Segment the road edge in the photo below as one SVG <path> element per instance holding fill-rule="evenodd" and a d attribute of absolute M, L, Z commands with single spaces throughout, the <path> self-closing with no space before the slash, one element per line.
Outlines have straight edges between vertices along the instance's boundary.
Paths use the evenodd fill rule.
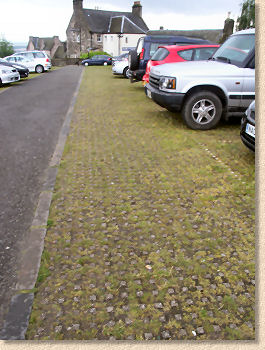
<path fill-rule="evenodd" d="M 57 144 L 49 165 L 44 174 L 44 180 L 33 219 L 27 238 L 28 244 L 24 244 L 25 248 L 23 249 L 20 264 L 20 269 L 18 272 L 18 279 L 16 287 L 17 292 L 12 298 L 9 306 L 9 310 L 6 317 L 3 328 L 0 332 L 0 340 L 24 340 L 28 326 L 34 298 L 34 289 L 38 275 L 44 245 L 44 241 L 47 230 L 47 222 L 54 188 L 57 174 L 60 163 L 69 131 L 75 105 L 83 77 L 84 73 L 83 68 L 73 95 L 62 126 L 58 138 Z"/>

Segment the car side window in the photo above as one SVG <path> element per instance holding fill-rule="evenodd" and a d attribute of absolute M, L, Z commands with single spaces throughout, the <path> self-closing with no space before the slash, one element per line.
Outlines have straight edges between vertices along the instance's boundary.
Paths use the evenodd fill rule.
<path fill-rule="evenodd" d="M 188 61 L 192 60 L 193 50 L 194 49 L 190 49 L 186 50 L 183 50 L 178 52 L 178 55 L 183 58 L 183 59 Z"/>
<path fill-rule="evenodd" d="M 34 52 L 33 55 L 35 58 L 45 58 L 45 55 L 41 52 Z"/>
<path fill-rule="evenodd" d="M 196 50 L 195 48 L 194 60 L 208 60 L 213 54 L 216 50 L 218 48 L 197 48 Z"/>

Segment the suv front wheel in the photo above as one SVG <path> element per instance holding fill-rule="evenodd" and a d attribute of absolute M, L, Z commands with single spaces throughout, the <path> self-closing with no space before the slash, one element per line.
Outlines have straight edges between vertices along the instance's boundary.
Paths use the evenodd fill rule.
<path fill-rule="evenodd" d="M 197 92 L 188 97 L 182 109 L 182 117 L 187 126 L 192 129 L 197 130 L 208 130 L 213 128 L 219 123 L 222 113 L 222 103 L 217 95 L 209 91 L 200 91 L 202 92 Z"/>

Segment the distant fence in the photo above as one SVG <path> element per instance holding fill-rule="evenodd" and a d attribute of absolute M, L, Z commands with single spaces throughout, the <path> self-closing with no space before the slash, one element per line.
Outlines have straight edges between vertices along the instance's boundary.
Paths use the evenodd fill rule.
<path fill-rule="evenodd" d="M 51 61 L 53 66 L 57 66 L 74 65 L 80 65 L 83 59 L 77 58 L 63 58 L 61 59 L 52 59 Z"/>

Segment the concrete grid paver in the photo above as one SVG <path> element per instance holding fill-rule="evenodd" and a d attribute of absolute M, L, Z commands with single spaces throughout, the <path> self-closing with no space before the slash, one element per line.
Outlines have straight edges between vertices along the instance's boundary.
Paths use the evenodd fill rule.
<path fill-rule="evenodd" d="M 180 119 L 176 119 L 146 99 L 141 86 L 129 84 L 127 80 L 112 77 L 109 67 L 89 67 L 85 73 L 75 109 L 70 132 L 59 171 L 50 213 L 49 225 L 27 339 L 147 339 L 254 339 L 254 168 L 253 155 L 246 151 L 233 127 L 202 133 L 186 129 Z M 232 165 L 240 175 L 240 181 L 222 164 L 218 163 L 197 141 L 210 146 L 225 163 L 231 162 L 231 155 L 237 151 L 245 152 L 246 156 L 235 158 Z M 215 136 L 222 134 L 222 140 L 230 140 L 223 146 L 213 148 Z M 249 184 L 245 188 L 242 184 L 243 179 Z"/>

